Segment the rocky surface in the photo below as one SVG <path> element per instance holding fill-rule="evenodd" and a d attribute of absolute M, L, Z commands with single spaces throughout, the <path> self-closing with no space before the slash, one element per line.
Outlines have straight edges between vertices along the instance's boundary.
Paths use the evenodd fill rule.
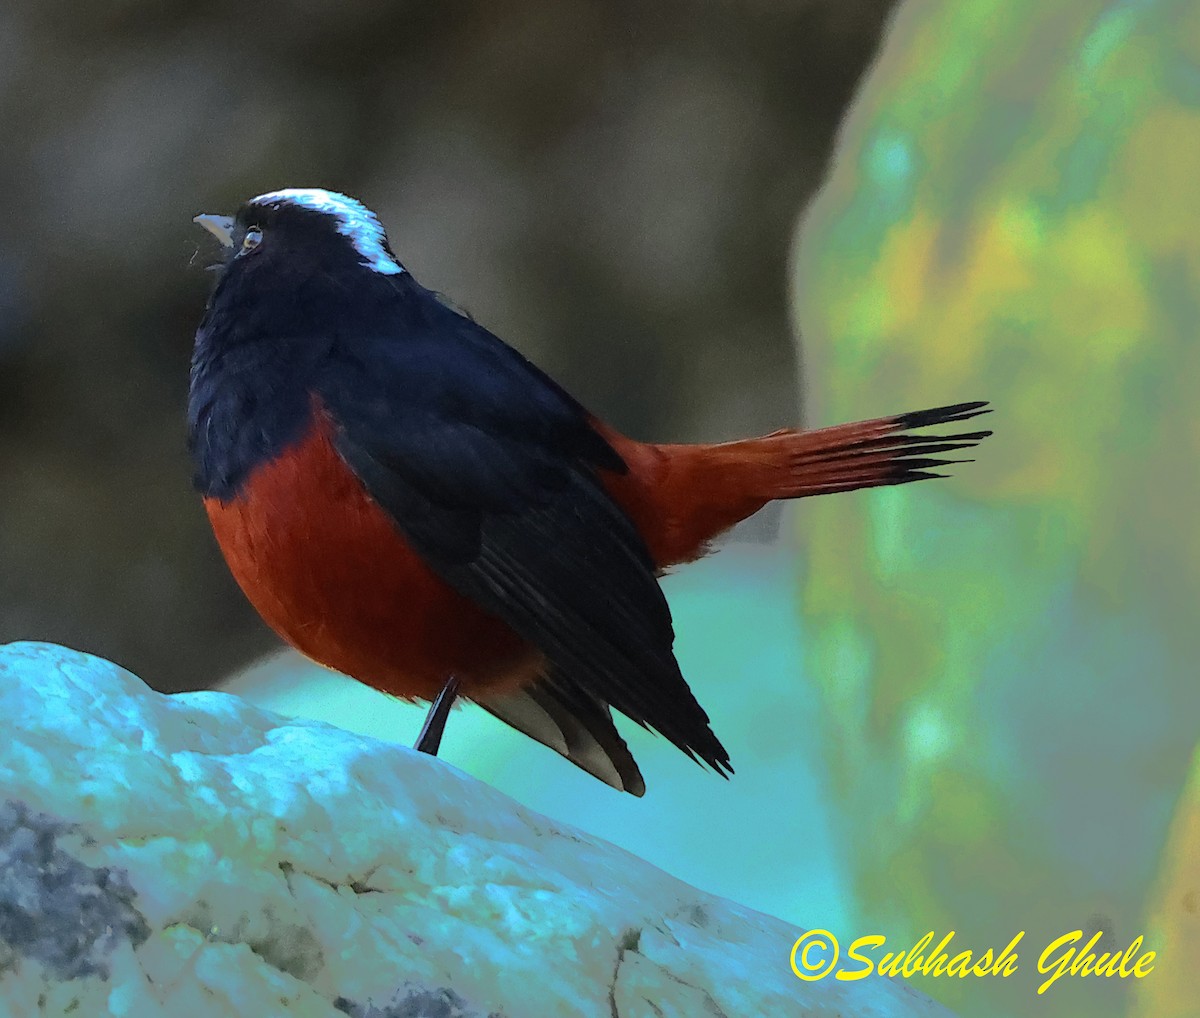
<path fill-rule="evenodd" d="M 788 957 L 798 929 L 695 890 L 619 849 L 534 813 L 440 761 L 322 724 L 281 718 L 221 692 L 161 696 L 112 663 L 50 645 L 27 643 L 0 648 L 0 709 L 9 724 L 0 756 L 0 1005 L 5 1015 L 300 1015 L 324 1018 L 426 1018 L 591 1016 L 633 1018 L 762 1015 L 914 1016 L 947 1014 L 910 988 L 889 980 L 799 982 L 790 972 Z"/>

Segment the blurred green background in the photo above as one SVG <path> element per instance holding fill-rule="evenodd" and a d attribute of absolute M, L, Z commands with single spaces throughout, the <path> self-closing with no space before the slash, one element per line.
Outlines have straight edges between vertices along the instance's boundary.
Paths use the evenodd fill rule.
<path fill-rule="evenodd" d="M 164 690 L 211 684 L 276 646 L 227 578 L 188 483 L 181 419 L 190 341 L 209 280 L 186 265 L 199 245 L 187 220 L 275 186 L 321 184 L 356 193 L 380 213 L 402 261 L 551 371 L 596 411 L 639 438 L 711 441 L 803 421 L 823 424 L 967 399 L 992 399 L 994 435 L 952 481 L 819 499 L 750 522 L 714 557 L 667 578 L 683 668 L 732 753 L 737 777 L 721 783 L 648 734 L 625 726 L 650 786 L 644 801 L 613 793 L 472 708 L 454 714 L 443 755 L 541 811 L 611 839 L 697 885 L 843 939 L 880 932 L 901 948 L 933 928 L 980 952 L 1026 930 L 1019 973 L 1009 980 L 917 980 L 963 1015 L 1200 1017 L 1200 717 L 1197 511 L 1196 324 L 1200 301 L 1200 8 L 1188 2 L 866 2 L 560 3 L 318 6 L 122 5 L 104 10 L 57 4 L 0 11 L 7 213 L 0 230 L 0 639 L 47 638 L 114 658 Z M 253 663 L 226 686 L 276 708 L 408 742 L 423 712 L 281 654 Z M 1037 997 L 1036 955 L 1048 940 L 1078 927 L 1119 951 L 1143 931 L 1161 957 L 1142 982 L 1065 979 Z"/>
<path fill-rule="evenodd" d="M 1198 422 L 1200 276 L 1200 6 L 1185 2 L 914 2 L 903 4 L 840 137 L 830 179 L 804 220 L 796 251 L 796 310 L 805 344 L 810 413 L 825 420 L 889 398 L 903 405 L 944 390 L 994 399 L 996 436 L 979 451 L 979 463 L 933 491 L 897 489 L 807 506 L 803 541 L 804 672 L 819 689 L 833 814 L 855 898 L 855 923 L 910 941 L 930 928 L 957 930 L 964 945 L 1000 946 L 1026 930 L 1027 964 L 1010 980 L 922 981 L 921 986 L 967 1014 L 1031 1014 L 1040 947 L 1070 930 L 1102 931 L 1099 950 L 1122 950 L 1143 931 L 1161 952 L 1158 969 L 1136 986 L 1138 1015 L 1200 1015 L 1200 955 L 1167 930 L 1197 911 L 1200 871 L 1197 840 L 1181 828 L 1197 796 L 1180 798 L 1200 729 L 1200 599 Z M 1036 1002 L 1037 1014 L 1127 1014 L 1131 987 L 1116 980 L 1062 980 Z"/>

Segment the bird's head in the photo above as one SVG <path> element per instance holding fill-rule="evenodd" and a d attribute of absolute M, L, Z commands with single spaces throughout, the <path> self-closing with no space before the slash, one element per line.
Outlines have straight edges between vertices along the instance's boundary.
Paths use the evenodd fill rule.
<path fill-rule="evenodd" d="M 293 286 L 315 276 L 332 277 L 362 273 L 378 276 L 398 276 L 405 271 L 391 251 L 383 228 L 374 214 L 357 200 L 336 192 L 318 188 L 293 188 L 262 194 L 245 202 L 234 216 L 202 214 L 193 219 L 220 242 L 224 261 L 216 266 L 223 276 Z"/>
<path fill-rule="evenodd" d="M 194 220 L 220 242 L 224 257 L 195 340 L 189 408 L 190 440 L 204 491 L 231 492 L 264 450 L 298 437 L 309 420 L 311 393 L 322 382 L 336 386 L 345 380 L 329 362 L 332 349 L 344 350 L 401 332 L 416 285 L 391 252 L 379 219 L 357 200 L 323 188 L 277 190 L 248 200 L 233 216 L 204 214 Z"/>

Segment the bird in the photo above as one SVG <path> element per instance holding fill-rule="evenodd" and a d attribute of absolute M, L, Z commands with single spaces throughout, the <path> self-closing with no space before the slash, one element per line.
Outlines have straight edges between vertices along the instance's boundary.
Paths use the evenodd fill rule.
<path fill-rule="evenodd" d="M 250 198 L 233 215 L 199 214 L 193 219 L 219 241 L 221 257 L 192 351 L 187 420 L 194 480 L 221 551 L 238 585 L 265 622 L 300 654 L 398 698 L 431 703 L 416 748 L 436 756 L 451 706 L 468 699 L 613 788 L 641 797 L 646 782 L 614 720 L 614 711 L 662 736 L 693 760 L 728 779 L 732 761 L 676 663 L 672 616 L 659 582 L 666 571 L 706 555 L 717 537 L 770 502 L 932 479 L 990 431 L 922 432 L 989 412 L 986 401 L 966 402 L 812 430 L 785 428 L 764 436 L 713 444 L 661 444 L 631 439 L 588 410 L 542 370 L 440 294 L 421 285 L 396 257 L 379 218 L 357 199 L 325 188 L 286 188 Z"/>

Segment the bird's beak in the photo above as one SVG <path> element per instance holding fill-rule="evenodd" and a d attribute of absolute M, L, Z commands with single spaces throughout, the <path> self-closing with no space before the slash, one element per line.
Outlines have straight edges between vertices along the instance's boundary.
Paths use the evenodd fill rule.
<path fill-rule="evenodd" d="M 233 244 L 233 233 L 235 222 L 232 217 L 212 214 L 201 214 L 194 217 L 193 221 L 201 226 L 215 237 L 225 247 L 231 248 Z"/>

